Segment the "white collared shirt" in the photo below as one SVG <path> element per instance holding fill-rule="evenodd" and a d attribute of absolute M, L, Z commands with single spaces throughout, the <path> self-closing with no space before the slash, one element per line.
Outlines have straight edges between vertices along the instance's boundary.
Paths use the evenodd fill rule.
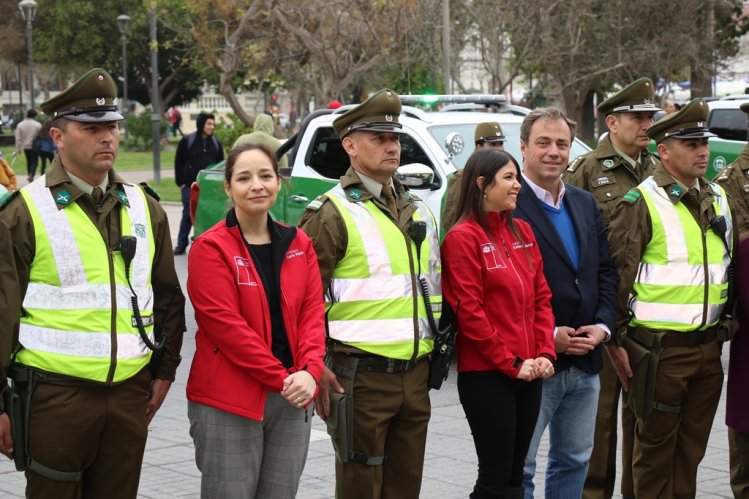
<path fill-rule="evenodd" d="M 523 171 L 521 174 L 538 199 L 543 203 L 556 209 L 561 209 L 562 204 L 566 190 L 563 181 L 559 180 L 560 185 L 558 198 L 555 204 L 553 195 L 548 191 L 539 186 L 530 180 Z"/>

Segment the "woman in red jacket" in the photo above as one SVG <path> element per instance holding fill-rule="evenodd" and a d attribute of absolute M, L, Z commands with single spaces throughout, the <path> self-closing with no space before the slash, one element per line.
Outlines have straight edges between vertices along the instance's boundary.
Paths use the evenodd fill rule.
<path fill-rule="evenodd" d="M 552 376 L 555 353 L 553 337 L 554 321 L 550 303 L 551 293 L 544 277 L 542 260 L 531 227 L 523 221 L 514 221 L 510 213 L 516 207 L 520 170 L 512 156 L 497 150 L 476 150 L 469 159 L 464 170 L 457 210 L 458 222 L 447 235 L 442 245 L 443 295 L 457 314 L 458 330 L 457 342 L 459 395 L 473 436 L 478 458 L 479 473 L 471 498 L 523 498 L 523 465 L 534 429 L 541 401 L 541 379 Z"/>
<path fill-rule="evenodd" d="M 318 380 L 323 368 L 324 342 L 324 304 L 317 258 L 310 240 L 301 230 L 274 222 L 268 214 L 281 188 L 277 162 L 272 152 L 263 145 L 247 143 L 235 148 L 228 156 L 225 172 L 225 189 L 233 204 L 226 218 L 196 240 L 189 254 L 187 290 L 195 310 L 197 326 L 196 349 L 187 385 L 188 411 L 198 467 L 202 471 L 201 497 L 294 498 L 306 458 L 311 428 L 308 408 L 316 394 Z"/>

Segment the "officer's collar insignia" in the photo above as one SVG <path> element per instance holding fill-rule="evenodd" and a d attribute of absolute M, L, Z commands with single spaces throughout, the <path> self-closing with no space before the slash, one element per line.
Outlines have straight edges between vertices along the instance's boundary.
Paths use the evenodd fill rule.
<path fill-rule="evenodd" d="M 67 206 L 71 201 L 71 197 L 70 193 L 66 190 L 61 190 L 63 191 L 58 192 L 55 198 L 56 203 L 63 206 Z"/>
<path fill-rule="evenodd" d="M 348 191 L 348 196 L 353 199 L 357 200 L 361 199 L 362 196 L 362 192 L 358 189 L 355 188 Z"/>
<path fill-rule="evenodd" d="M 146 236 L 146 232 L 145 227 L 143 224 L 136 223 L 135 225 L 134 223 L 134 231 L 137 237 L 143 238 Z"/>
<path fill-rule="evenodd" d="M 120 203 L 124 204 L 128 204 L 129 201 L 127 196 L 125 192 L 121 191 L 118 191 L 117 193 Z"/>
<path fill-rule="evenodd" d="M 603 166 L 609 168 L 613 167 L 614 165 L 614 161 L 611 159 L 607 159 L 603 161 Z"/>
<path fill-rule="evenodd" d="M 675 198 L 679 198 L 681 195 L 683 191 L 682 190 L 678 185 L 674 185 L 671 190 L 669 194 L 671 197 Z"/>

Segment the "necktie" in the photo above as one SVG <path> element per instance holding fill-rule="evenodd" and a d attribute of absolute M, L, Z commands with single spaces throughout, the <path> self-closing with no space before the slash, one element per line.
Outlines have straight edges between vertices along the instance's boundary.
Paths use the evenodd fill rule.
<path fill-rule="evenodd" d="M 384 188 L 384 193 L 387 205 L 393 217 L 397 219 L 398 213 L 397 205 L 392 190 L 389 186 Z"/>
<path fill-rule="evenodd" d="M 102 201 L 104 196 L 103 192 L 101 188 L 97 186 L 93 190 L 91 195 L 94 202 L 97 207 L 101 206 Z"/>

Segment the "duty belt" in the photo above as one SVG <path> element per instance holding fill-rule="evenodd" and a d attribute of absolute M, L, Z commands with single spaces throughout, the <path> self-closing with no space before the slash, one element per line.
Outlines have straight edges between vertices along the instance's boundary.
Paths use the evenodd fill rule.
<path fill-rule="evenodd" d="M 661 342 L 661 347 L 693 347 L 708 343 L 717 340 L 717 325 L 702 331 L 678 332 L 664 332 Z M 659 333 L 659 331 L 652 331 L 640 327 L 636 328 L 629 328 L 628 335 L 646 345 L 652 346 L 654 342 L 654 333 Z"/>
<path fill-rule="evenodd" d="M 352 355 L 357 358 L 356 368 L 356 372 L 377 373 L 384 373 L 389 374 L 409 371 L 428 356 L 413 360 L 405 360 L 373 355 L 366 356 Z M 350 369 L 337 365 L 334 361 L 331 369 L 335 374 L 353 377 L 353 373 L 349 373 Z"/>

